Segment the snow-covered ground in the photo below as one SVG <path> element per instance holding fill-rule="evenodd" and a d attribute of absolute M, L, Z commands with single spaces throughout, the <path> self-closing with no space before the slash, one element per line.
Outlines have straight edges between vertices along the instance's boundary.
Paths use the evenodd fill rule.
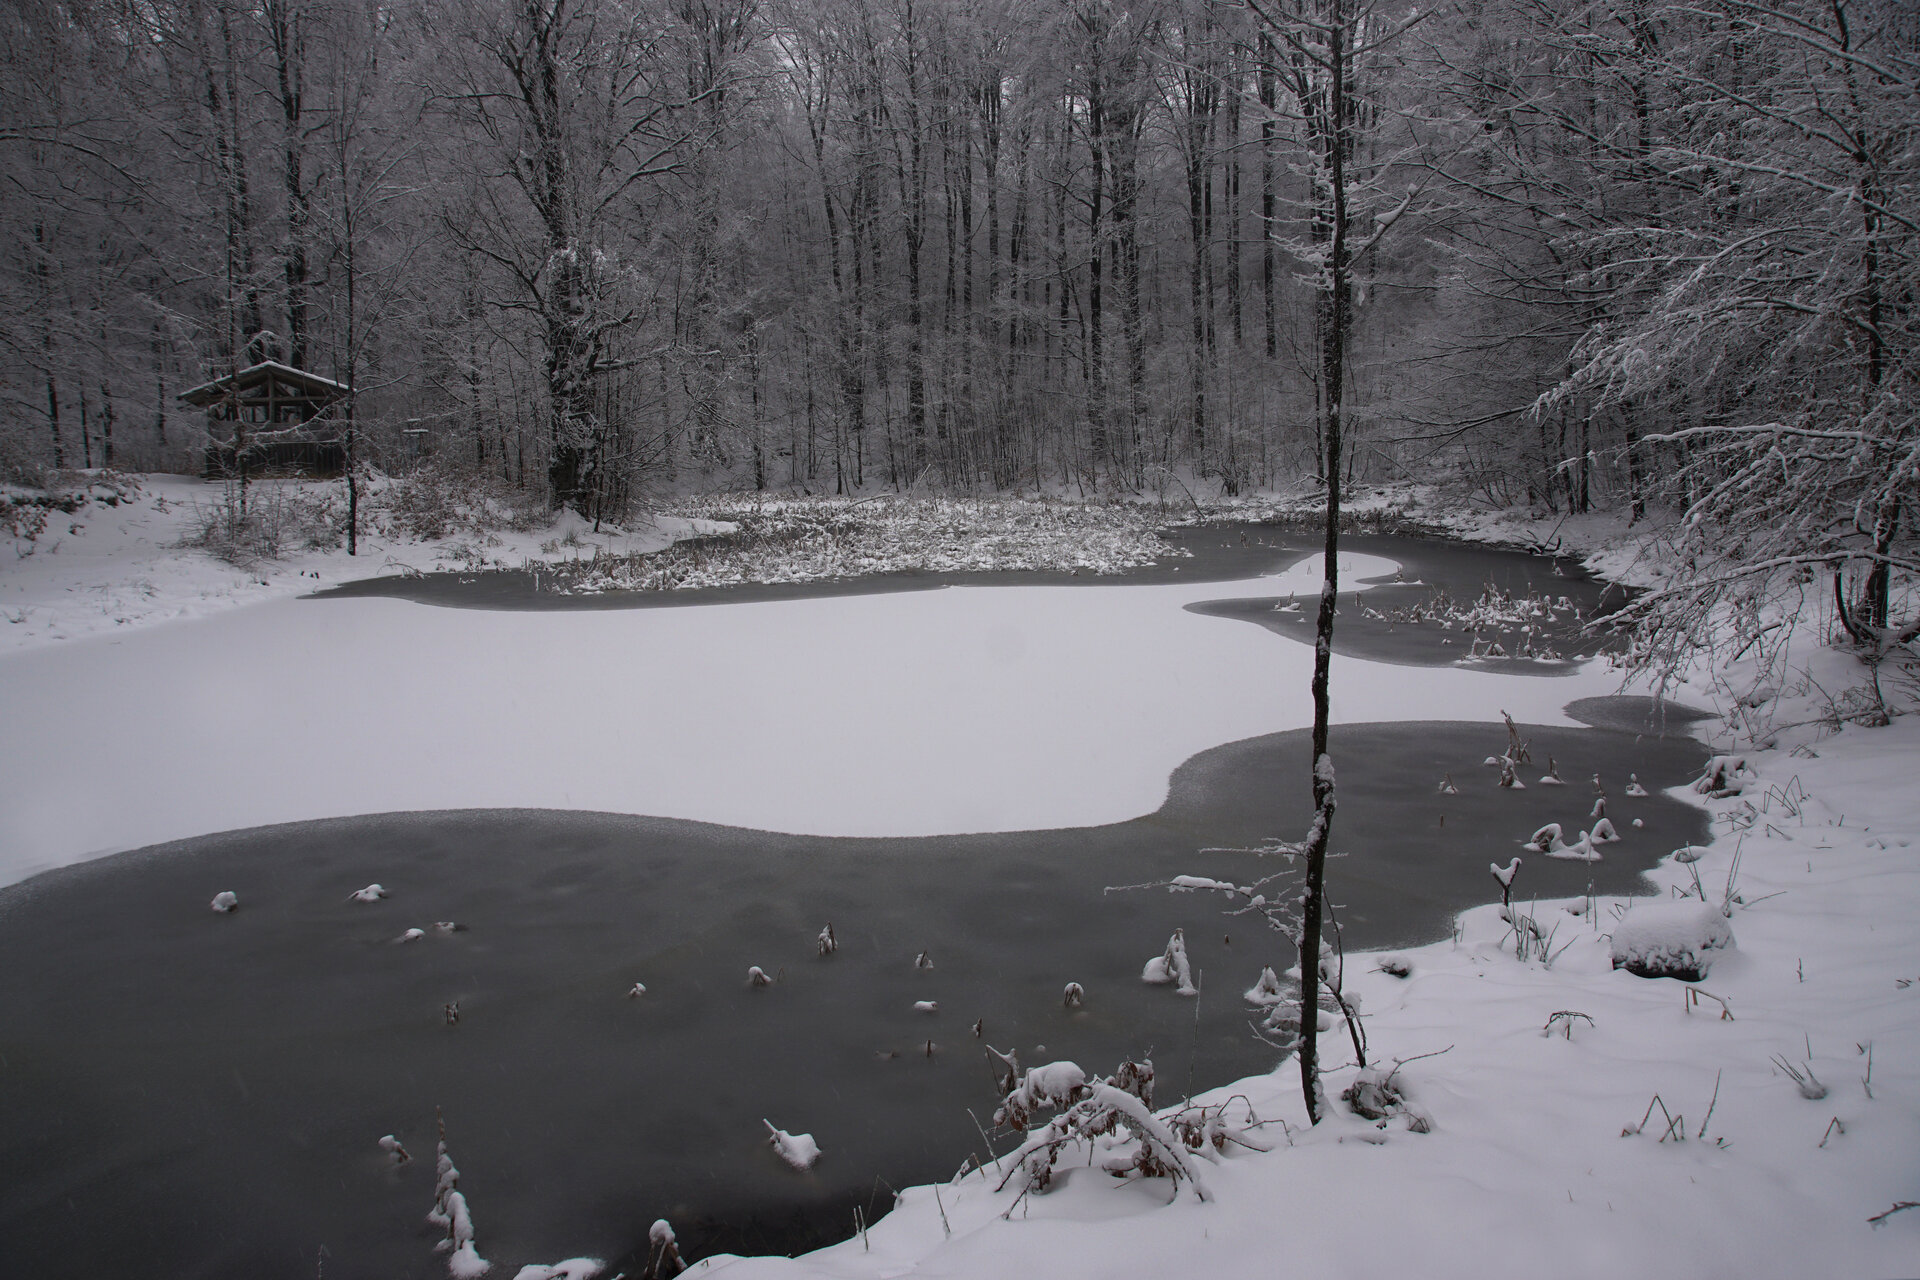
<path fill-rule="evenodd" d="M 323 550 L 289 548 L 281 558 L 239 566 L 183 545 L 225 501 L 224 486 L 185 476 L 137 476 L 137 491 L 112 505 L 93 500 L 74 513 L 53 511 L 35 538 L 9 537 L 0 524 L 0 654 L 106 633 L 118 634 L 160 622 L 207 617 L 239 606 L 292 597 L 342 582 L 388 574 L 588 559 L 597 551 L 614 554 L 651 551 L 715 526 L 669 517 L 630 532 L 594 532 L 590 524 L 567 512 L 546 527 L 525 533 L 507 529 L 423 541 L 385 535 L 365 525 L 354 557 L 341 546 Z M 257 501 L 269 502 L 280 489 L 294 496 L 306 491 L 339 504 L 339 484 L 265 481 L 256 483 Z"/>
<path fill-rule="evenodd" d="M 0 568 L 0 637 L 0 883 L 96 853 L 259 822 L 393 809 L 525 805 L 655 813 L 793 831 L 851 834 L 992 830 L 1106 821 L 1152 810 L 1172 768 L 1201 748 L 1307 723 L 1307 649 L 1179 606 L 1192 600 L 1315 589 L 1316 565 L 1257 584 L 988 588 L 666 610 L 508 614 L 445 610 L 393 601 L 285 598 L 366 569 L 333 552 L 253 576 L 178 550 L 151 506 L 91 516 L 96 525 Z M 712 1260 L 702 1266 L 744 1277 L 1228 1275 L 1485 1276 L 1526 1268 L 1573 1276 L 1899 1275 L 1920 1273 L 1920 1209 L 1867 1219 L 1920 1194 L 1920 769 L 1920 723 L 1829 731 L 1821 692 L 1858 677 L 1850 657 L 1821 647 L 1807 632 L 1769 750 L 1746 753 L 1756 776 L 1741 795 L 1711 801 L 1718 837 L 1696 864 L 1665 863 L 1651 888 L 1732 902 L 1733 945 L 1697 984 L 1640 979 L 1610 968 L 1607 933 L 1621 902 L 1582 915 L 1527 899 L 1524 857 L 1515 897 L 1569 946 L 1551 966 L 1516 959 L 1494 907 L 1467 913 L 1458 940 L 1408 952 L 1406 980 L 1351 962 L 1377 1060 L 1409 1059 L 1398 1075 L 1433 1131 L 1336 1118 L 1305 1130 L 1295 1076 L 1285 1069 L 1216 1092 L 1247 1099 L 1275 1150 L 1232 1154 L 1206 1170 L 1211 1202 L 1081 1167 L 1024 1201 L 978 1174 L 941 1189 L 916 1188 L 866 1236 L 800 1259 Z M 1598 663 L 1565 680 L 1393 668 L 1341 657 L 1334 671 L 1335 714 L 1344 721 L 1438 718 L 1564 722 L 1564 702 L 1617 687 Z M 1711 707 L 1754 674 L 1702 668 L 1681 693 Z M 1487 832 L 1489 861 L 1507 862 L 1528 832 Z M 1775 1059 L 1821 1081 L 1825 1096 L 1809 1100 Z M 1343 580 L 1384 568 L 1355 556 Z"/>

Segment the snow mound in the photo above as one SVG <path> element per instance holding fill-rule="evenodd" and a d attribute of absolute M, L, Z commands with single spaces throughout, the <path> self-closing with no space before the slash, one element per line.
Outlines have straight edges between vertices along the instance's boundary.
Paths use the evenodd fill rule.
<path fill-rule="evenodd" d="M 1641 903 L 1630 910 L 1611 931 L 1611 957 L 1613 966 L 1642 977 L 1672 977 L 1695 982 L 1707 976 L 1716 952 L 1736 945 L 1727 917 L 1716 906 L 1690 901 Z"/>
<path fill-rule="evenodd" d="M 601 1275 L 605 1268 L 605 1263 L 600 1259 L 581 1257 L 569 1259 L 555 1264 L 529 1264 L 522 1267 L 515 1274 L 514 1280 L 590 1280 Z"/>

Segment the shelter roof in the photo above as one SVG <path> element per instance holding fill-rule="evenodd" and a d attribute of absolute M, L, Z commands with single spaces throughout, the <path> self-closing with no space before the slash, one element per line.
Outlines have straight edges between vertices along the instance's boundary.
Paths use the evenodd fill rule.
<path fill-rule="evenodd" d="M 181 392 L 178 399 L 199 407 L 206 407 L 234 398 L 250 398 L 250 394 L 264 390 L 277 399 L 307 399 L 326 404 L 350 394 L 351 388 L 340 382 L 274 361 L 265 361 Z"/>

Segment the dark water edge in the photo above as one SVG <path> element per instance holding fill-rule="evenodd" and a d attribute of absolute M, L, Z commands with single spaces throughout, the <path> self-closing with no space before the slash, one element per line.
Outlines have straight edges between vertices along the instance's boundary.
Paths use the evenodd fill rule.
<path fill-rule="evenodd" d="M 1280 572 L 1321 549 L 1319 536 L 1292 526 L 1242 522 L 1161 530 L 1175 553 L 1147 565 L 1112 574 L 1011 570 L 956 572 L 901 571 L 846 579 L 669 590 L 564 594 L 544 588 L 552 584 L 536 570 L 493 570 L 373 577 L 316 591 L 303 599 L 390 598 L 443 607 L 515 610 L 610 610 L 807 599 L 939 589 L 951 586 L 1161 585 L 1184 582 L 1228 582 Z M 1523 552 L 1402 534 L 1349 534 L 1341 540 L 1345 551 L 1383 556 L 1403 562 L 1406 579 L 1421 586 L 1395 586 L 1369 593 L 1369 603 L 1386 602 L 1399 609 L 1442 586 L 1457 598 L 1474 596 L 1489 582 L 1511 591 L 1551 585 L 1555 594 L 1569 593 L 1591 612 L 1617 606 L 1625 598 L 1619 589 L 1589 575 L 1572 557 L 1548 558 Z"/>
<path fill-rule="evenodd" d="M 1603 619 L 1629 599 L 1624 589 L 1589 574 L 1574 562 L 1456 542 L 1392 535 L 1351 535 L 1342 538 L 1342 550 L 1385 557 L 1400 563 L 1399 574 L 1346 583 L 1337 600 L 1334 652 L 1395 665 L 1438 667 L 1465 664 L 1476 643 L 1498 642 L 1508 655 L 1519 655 L 1524 642 L 1558 656 L 1471 658 L 1474 668 L 1502 674 L 1542 676 L 1568 675 L 1579 667 L 1576 659 L 1622 648 L 1620 637 L 1609 628 L 1585 629 L 1587 620 Z M 1465 629 L 1446 629 L 1435 621 L 1408 621 L 1408 610 L 1428 603 L 1442 590 L 1453 601 L 1468 605 L 1490 587 L 1509 597 L 1565 599 L 1573 609 L 1548 616 Z M 1284 599 L 1276 596 L 1197 602 L 1185 607 L 1201 615 L 1249 622 L 1301 644 L 1314 643 L 1319 593 L 1315 590 Z"/>
<path fill-rule="evenodd" d="M 905 570 L 840 579 L 661 590 L 631 590 L 568 594 L 551 590 L 552 577 L 537 569 L 440 572 L 364 579 L 320 590 L 301 598 L 318 601 L 342 598 L 392 598 L 442 607 L 514 610 L 608 610 L 764 602 L 929 590 L 966 585 L 1007 586 L 1142 585 L 1233 580 L 1280 571 L 1313 551 L 1311 540 L 1272 526 L 1237 524 L 1225 526 L 1183 527 L 1160 531 L 1174 553 L 1148 564 L 1109 574 L 1032 570 L 993 570 L 958 572 Z"/>
<path fill-rule="evenodd" d="M 1240 991 L 1291 949 L 1205 895 L 1102 891 L 1186 873 L 1244 882 L 1277 868 L 1248 850 L 1270 835 L 1303 831 L 1310 813 L 1304 731 L 1229 743 L 1186 762 L 1156 814 L 1101 828 L 909 839 L 799 837 L 652 818 L 542 811 L 391 814 L 230 832 L 89 862 L 0 890 L 0 1275 L 312 1275 L 323 1245 L 327 1277 L 441 1275 L 423 1216 L 431 1203 L 434 1107 L 442 1108 L 485 1253 L 501 1272 L 588 1252 L 637 1273 L 652 1220 L 671 1219 L 690 1253 L 799 1251 L 848 1236 L 855 1203 L 884 1212 L 894 1187 L 944 1178 L 983 1144 L 966 1109 L 987 1122 L 996 1097 L 972 1024 L 1027 1063 L 1066 1057 L 1108 1071 L 1125 1055 L 1153 1054 L 1164 1101 L 1276 1065 L 1250 1033 Z M 1542 822 L 1584 827 L 1591 786 L 1501 791 L 1480 761 L 1506 740 L 1497 726 L 1425 723 L 1340 727 L 1335 738 L 1343 800 L 1328 884 L 1351 949 L 1406 945 L 1447 937 L 1453 913 L 1489 898 L 1488 861 L 1505 861 Z M 1636 892 L 1654 860 L 1706 833 L 1701 813 L 1657 793 L 1698 770 L 1699 744 L 1613 730 L 1534 727 L 1526 732 L 1570 781 L 1602 774 L 1623 840 L 1597 865 L 1528 858 L 1517 888 L 1524 897 Z M 1174 927 L 1183 927 L 1204 989 L 1197 1005 L 1137 979 Z M 826 1157 L 806 1176 L 781 1167 L 764 1145 L 760 1117 L 817 1137 Z M 466 931 L 399 946 L 392 938 L 440 919 L 464 922 Z M 417 1160 L 393 1171 L 374 1143 L 396 1132 Z M 819 960 L 812 939 L 831 919 L 843 949 Z M 238 892 L 242 910 L 219 917 L 206 904 L 222 888 Z M 345 895 L 375 880 L 393 896 L 363 907 Z M 748 964 L 783 974 L 769 990 L 746 987 Z M 1086 986 L 1085 1011 L 1060 1006 L 1066 981 Z M 1656 794 L 1624 798 L 1630 769 Z M 460 1001 L 460 1025 L 443 1024 L 446 1001 Z M 1449 772 L 1460 794 L 1435 794 Z"/>

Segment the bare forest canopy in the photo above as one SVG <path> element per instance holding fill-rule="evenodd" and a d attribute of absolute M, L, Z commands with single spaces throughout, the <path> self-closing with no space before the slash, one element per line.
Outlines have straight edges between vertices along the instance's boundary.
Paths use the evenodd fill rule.
<path fill-rule="evenodd" d="M 353 387 L 308 431 L 358 430 L 363 460 L 392 469 L 425 451 L 484 480 L 610 517 L 665 487 L 1148 490 L 1177 475 L 1232 493 L 1317 473 L 1328 404 L 1339 405 L 1352 478 L 1463 477 L 1488 498 L 1565 511 L 1665 497 L 1798 521 L 1784 555 L 1909 548 L 1915 475 L 1916 288 L 1920 278 L 1920 15 L 1910 0 L 1470 0 L 1434 6 L 1319 0 L 9 0 L 0 19 L 0 473 L 27 481 L 49 467 L 199 468 L 209 423 L 177 393 L 270 360 Z"/>

